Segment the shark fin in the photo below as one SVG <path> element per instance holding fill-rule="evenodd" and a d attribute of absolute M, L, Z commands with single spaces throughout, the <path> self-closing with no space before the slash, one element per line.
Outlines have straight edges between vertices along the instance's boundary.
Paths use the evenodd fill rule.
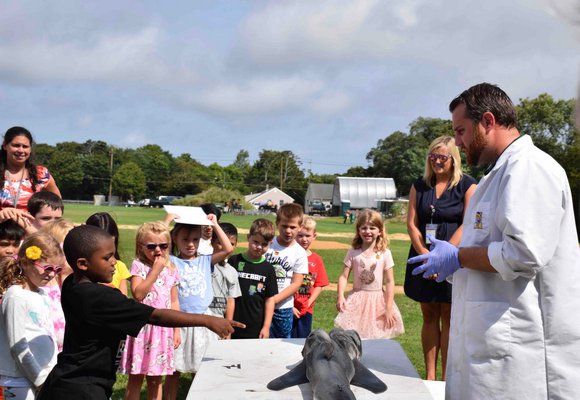
<path fill-rule="evenodd" d="M 366 389 L 376 394 L 381 393 L 387 390 L 387 385 L 376 376 L 370 370 L 357 360 L 353 360 L 354 365 L 355 369 L 355 374 L 350 383 L 353 385 Z"/>
<path fill-rule="evenodd" d="M 288 372 L 275 379 L 271 381 L 267 384 L 267 388 L 271 390 L 281 390 L 293 386 L 309 382 L 306 376 L 306 365 L 303 359 L 298 365 Z"/>

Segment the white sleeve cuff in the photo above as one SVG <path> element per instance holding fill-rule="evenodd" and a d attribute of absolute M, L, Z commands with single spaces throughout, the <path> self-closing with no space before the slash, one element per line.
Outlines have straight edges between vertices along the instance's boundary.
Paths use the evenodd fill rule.
<path fill-rule="evenodd" d="M 494 269 L 496 269 L 504 281 L 511 281 L 515 279 L 521 275 L 513 271 L 507 263 L 505 263 L 504 258 L 502 252 L 503 246 L 503 242 L 493 242 L 488 245 L 488 256 L 490 263 Z"/>

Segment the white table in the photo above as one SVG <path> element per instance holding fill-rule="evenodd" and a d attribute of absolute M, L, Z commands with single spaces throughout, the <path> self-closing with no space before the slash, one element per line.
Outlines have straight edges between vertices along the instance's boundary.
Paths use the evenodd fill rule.
<path fill-rule="evenodd" d="M 259 340 L 225 340 L 211 343 L 206 352 L 199 371 L 190 388 L 187 399 L 192 400 L 202 399 L 207 400 L 268 399 L 312 399 L 312 392 L 309 383 L 292 387 L 279 391 L 270 391 L 266 386 L 271 380 L 287 372 L 302 359 L 301 353 L 305 339 L 273 339 Z M 431 394 L 420 378 L 398 342 L 390 340 L 364 340 L 362 363 L 388 385 L 387 391 L 376 395 L 365 389 L 351 385 L 357 399 L 384 399 L 433 400 Z"/>

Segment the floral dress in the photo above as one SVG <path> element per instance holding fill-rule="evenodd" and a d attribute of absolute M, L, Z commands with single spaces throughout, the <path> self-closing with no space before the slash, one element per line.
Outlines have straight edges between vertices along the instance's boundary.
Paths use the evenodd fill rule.
<path fill-rule="evenodd" d="M 173 328 L 163 327 L 147 324 L 142 328 L 137 337 L 128 336 L 119 369 L 121 373 L 132 374 L 141 374 L 153 376 L 170 375 L 174 373 L 174 355 Z M 157 308 L 171 308 L 171 290 L 179 281 L 178 269 L 165 267 L 141 303 Z M 138 260 L 134 260 L 131 269 L 132 276 L 139 276 L 145 279 L 150 271 L 151 267 Z"/>
<path fill-rule="evenodd" d="M 50 307 L 50 314 L 54 329 L 58 351 L 61 352 L 63 347 L 65 327 L 65 318 L 61 303 L 61 287 L 56 283 L 51 283 L 43 287 L 44 292 L 48 298 L 48 302 Z"/>
<path fill-rule="evenodd" d="M 34 193 L 45 189 L 49 182 L 51 177 L 51 175 L 47 168 L 43 166 L 37 166 L 37 175 L 38 181 L 34 188 L 30 179 L 24 179 L 6 174 L 2 188 L 0 188 L 0 208 L 15 208 L 14 204 L 16 203 L 16 208 L 27 211 L 27 202 Z"/>
<path fill-rule="evenodd" d="M 390 249 L 380 253 L 375 253 L 368 255 L 363 254 L 362 249 L 350 249 L 344 260 L 345 268 L 351 268 L 353 275 L 353 290 L 346 300 L 344 311 L 339 313 L 335 320 L 335 326 L 340 328 L 356 330 L 363 339 L 371 339 L 390 338 L 398 336 L 404 332 L 403 322 L 397 305 L 393 302 L 393 313 L 397 317 L 397 321 L 393 327 L 387 328 L 385 313 L 386 309 L 383 288 L 383 278 L 384 272 L 393 267 L 394 263 Z"/>

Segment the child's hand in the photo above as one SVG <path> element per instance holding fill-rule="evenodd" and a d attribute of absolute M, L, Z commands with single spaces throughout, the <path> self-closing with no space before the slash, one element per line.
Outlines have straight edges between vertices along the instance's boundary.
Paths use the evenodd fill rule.
<path fill-rule="evenodd" d="M 267 329 L 263 327 L 260 332 L 259 335 L 259 339 L 268 339 L 269 337 L 269 328 L 267 328 Z"/>
<path fill-rule="evenodd" d="M 342 297 L 338 299 L 336 305 L 337 311 L 342 312 L 345 310 L 345 299 Z"/>
<path fill-rule="evenodd" d="M 174 213 L 167 213 L 163 221 L 164 224 L 169 227 L 170 223 L 176 219 L 180 218 L 179 217 L 179 215 Z"/>
<path fill-rule="evenodd" d="M 218 223 L 217 218 L 215 215 L 210 213 L 210 214 L 207 215 L 207 219 L 212 222 L 212 225 L 216 225 Z"/>
<path fill-rule="evenodd" d="M 157 255 L 159 256 L 155 256 L 152 268 L 153 269 L 164 270 L 162 269 L 166 267 L 167 261 L 164 255 Z"/>
<path fill-rule="evenodd" d="M 181 329 L 179 328 L 174 328 L 174 349 L 176 349 L 180 346 L 181 342 Z"/>
<path fill-rule="evenodd" d="M 227 320 L 219 317 L 207 316 L 207 322 L 206 327 L 217 334 L 221 339 L 225 338 L 230 335 L 234 332 L 234 327 L 243 329 L 247 326 L 241 322 Z"/>
<path fill-rule="evenodd" d="M 388 328 L 390 329 L 394 327 L 398 319 L 396 315 L 393 312 L 392 308 L 390 309 L 385 310 L 385 316 L 387 328 Z"/>
<path fill-rule="evenodd" d="M 29 213 L 25 211 L 14 208 L 5 208 L 0 211 L 0 223 L 10 219 L 18 223 L 21 227 L 25 229 L 31 225 L 35 218 Z"/>
<path fill-rule="evenodd" d="M 294 307 L 293 308 L 293 314 L 295 318 L 299 319 L 300 317 L 300 313 L 298 309 Z"/>

